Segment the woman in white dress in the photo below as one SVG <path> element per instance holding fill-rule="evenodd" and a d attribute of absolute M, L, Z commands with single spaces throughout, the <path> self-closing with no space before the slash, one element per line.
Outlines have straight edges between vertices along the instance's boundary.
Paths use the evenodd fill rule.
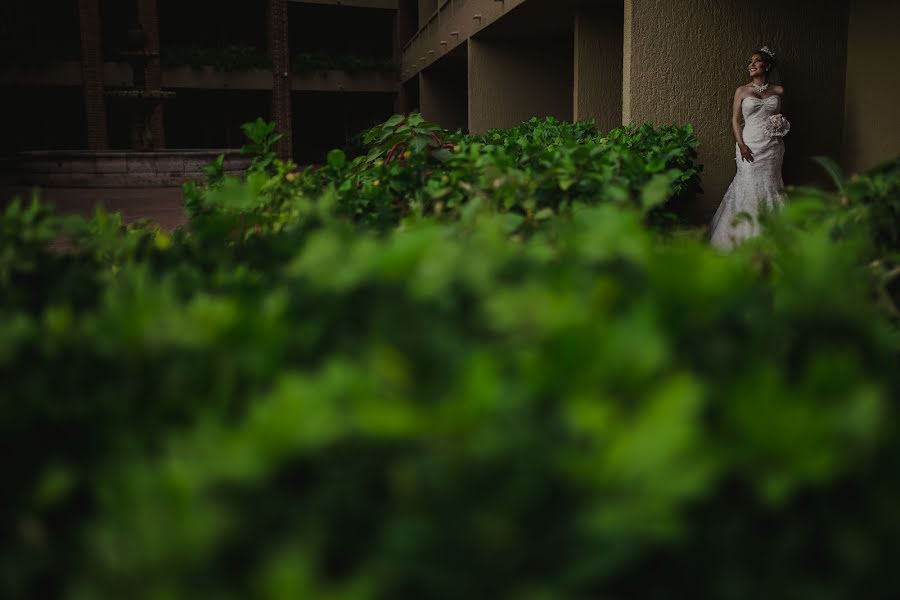
<path fill-rule="evenodd" d="M 737 88 L 733 103 L 732 125 L 736 141 L 736 175 L 728 189 L 711 223 L 711 245 L 725 251 L 759 232 L 758 215 L 762 207 L 775 208 L 781 204 L 783 195 L 782 165 L 784 150 L 783 138 L 790 126 L 780 114 L 784 93 L 783 86 L 769 83 L 769 75 L 776 62 L 775 54 L 765 46 L 752 55 L 748 69 L 752 82 Z"/>

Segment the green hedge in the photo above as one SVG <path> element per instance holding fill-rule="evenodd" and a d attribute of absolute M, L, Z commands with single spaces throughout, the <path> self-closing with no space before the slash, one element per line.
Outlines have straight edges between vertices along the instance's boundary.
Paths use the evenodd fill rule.
<path fill-rule="evenodd" d="M 896 238 L 878 216 L 897 208 L 900 163 L 842 183 L 841 193 L 797 189 L 783 212 L 767 217 L 766 233 L 726 257 L 711 252 L 699 233 L 672 227 L 664 214 L 675 197 L 696 188 L 695 142 L 687 129 L 628 128 L 603 136 L 586 126 L 536 122 L 476 139 L 435 129 L 414 117 L 407 132 L 397 119 L 369 133 L 370 153 L 352 160 L 334 152 L 323 169 L 300 171 L 271 159 L 275 131 L 261 122 L 247 127 L 257 158 L 245 182 L 224 178 L 216 164 L 209 166 L 210 187 L 186 186 L 192 225 L 170 234 L 146 223 L 123 228 L 118 217 L 99 212 L 90 220 L 57 217 L 43 205 L 12 203 L 0 221 L 0 441 L 6 462 L 0 582 L 7 597 L 430 598 L 888 598 L 900 593 L 891 553 L 900 534 L 896 398 L 900 397 L 896 306 Z M 47 251 L 61 235 L 67 249 Z"/>
<path fill-rule="evenodd" d="M 324 167 L 313 167 L 291 174 L 287 168 L 275 174 L 275 185 L 287 178 L 291 184 L 284 192 L 271 194 L 271 204 L 292 203 L 295 196 L 316 197 L 326 194 L 334 199 L 341 214 L 367 226 L 388 230 L 410 215 L 429 215 L 452 221 L 471 200 L 486 203 L 496 210 L 521 216 L 531 223 L 534 219 L 543 220 L 579 204 L 609 203 L 646 208 L 648 221 L 660 226 L 672 223 L 672 214 L 698 193 L 701 167 L 695 163 L 697 143 L 691 127 L 622 127 L 603 134 L 589 123 L 566 124 L 553 119 L 533 120 L 509 131 L 491 131 L 479 138 L 444 131 L 416 114 L 394 117 L 364 135 L 366 150 L 361 156 L 349 157 L 339 150 L 332 150 Z M 265 135 L 262 124 L 257 123 L 260 137 Z"/>

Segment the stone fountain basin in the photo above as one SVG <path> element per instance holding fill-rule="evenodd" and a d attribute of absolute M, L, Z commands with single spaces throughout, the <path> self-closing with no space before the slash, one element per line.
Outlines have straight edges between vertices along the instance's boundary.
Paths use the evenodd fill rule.
<path fill-rule="evenodd" d="M 199 150 L 168 150 L 148 152 L 130 151 L 32 151 L 18 154 L 9 165 L 14 180 L 23 185 L 46 187 L 125 188 L 168 187 L 178 186 L 187 181 L 202 181 L 205 177 L 200 167 L 213 161 L 221 154 L 225 155 L 225 174 L 236 176 L 242 174 L 250 164 L 251 158 L 241 154 L 239 150 Z"/>

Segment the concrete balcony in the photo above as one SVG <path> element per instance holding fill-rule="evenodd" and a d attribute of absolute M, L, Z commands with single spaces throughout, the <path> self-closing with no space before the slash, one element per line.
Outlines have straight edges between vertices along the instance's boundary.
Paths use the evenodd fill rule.
<path fill-rule="evenodd" d="M 403 48 L 401 62 L 401 80 L 405 81 L 414 77 L 424 69 L 465 42 L 471 37 L 527 1 L 527 0 L 439 0 L 437 8 L 429 17 L 423 10 L 430 3 L 420 1 L 420 29 Z"/>
<path fill-rule="evenodd" d="M 48 87 L 52 86 L 73 87 L 80 87 L 82 83 L 82 77 L 81 64 L 77 61 L 60 61 L 45 65 L 35 66 L 16 66 L 0 71 L 0 85 L 9 86 L 34 87 Z M 126 63 L 106 62 L 103 66 L 103 77 L 107 86 L 131 86 L 133 79 L 132 67 Z"/>
<path fill-rule="evenodd" d="M 623 15 L 621 2 L 580 3 L 575 0 L 532 0 L 515 2 L 487 0 L 445 0 L 405 48 L 400 77 L 407 89 L 410 81 L 418 83 L 420 109 L 425 117 L 452 128 L 462 125 L 474 134 L 488 129 L 510 127 L 533 117 L 553 116 L 562 120 L 594 118 L 604 129 L 621 125 L 622 103 Z"/>
<path fill-rule="evenodd" d="M 398 4 L 398 0 L 288 0 L 291 2 L 302 4 L 316 4 L 337 6 L 363 8 L 392 9 L 397 9 Z"/>
<path fill-rule="evenodd" d="M 188 88 L 195 89 L 266 90 L 271 90 L 273 86 L 272 71 L 260 69 L 249 69 L 225 72 L 209 67 L 196 68 L 181 66 L 163 68 L 163 86 L 170 89 Z M 324 73 L 295 74 L 291 76 L 291 90 L 296 91 L 333 91 L 375 93 L 392 93 L 397 91 L 397 82 L 394 73 L 363 72 L 354 73 L 338 70 L 331 70 Z"/>
<path fill-rule="evenodd" d="M 267 69 L 243 69 L 231 71 L 218 70 L 213 67 L 170 66 L 162 68 L 162 87 L 171 89 L 273 90 L 272 71 Z M 304 91 L 380 93 L 396 93 L 398 85 L 395 73 L 369 72 L 352 73 L 340 70 L 331 70 L 324 73 L 295 74 L 291 76 L 292 91 Z M 69 61 L 53 63 L 46 66 L 26 68 L 19 67 L 0 72 L 0 85 L 31 87 L 78 87 L 82 85 L 81 68 L 79 62 Z M 104 83 L 106 87 L 131 87 L 133 80 L 132 67 L 124 63 L 106 62 L 104 66 Z"/>

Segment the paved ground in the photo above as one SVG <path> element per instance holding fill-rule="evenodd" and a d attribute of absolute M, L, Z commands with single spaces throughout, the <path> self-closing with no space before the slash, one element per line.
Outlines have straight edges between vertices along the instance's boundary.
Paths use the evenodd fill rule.
<path fill-rule="evenodd" d="M 187 222 L 183 208 L 180 187 L 146 189 L 92 188 L 46 188 L 41 191 L 41 199 L 55 205 L 60 213 L 90 215 L 98 204 L 103 206 L 107 211 L 121 213 L 125 222 L 130 222 L 140 219 L 149 219 L 170 230 Z M 28 198 L 31 193 L 30 188 L 19 186 L 0 186 L 0 206 L 4 206 L 13 197 L 18 195 Z"/>

